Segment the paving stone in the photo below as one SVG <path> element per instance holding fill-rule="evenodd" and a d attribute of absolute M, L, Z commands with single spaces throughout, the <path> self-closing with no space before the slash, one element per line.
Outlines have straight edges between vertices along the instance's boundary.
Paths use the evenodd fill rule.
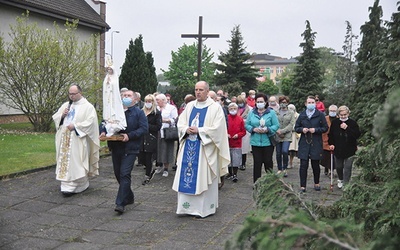
<path fill-rule="evenodd" d="M 126 206 L 125 214 L 118 215 L 114 210 L 118 184 L 113 174 L 111 157 L 100 158 L 100 175 L 90 179 L 90 188 L 84 192 L 67 198 L 60 193 L 60 182 L 55 179 L 54 168 L 0 181 L 0 249 L 116 249 L 215 249 L 224 249 L 226 241 L 242 226 L 246 216 L 254 210 L 252 174 L 252 158 L 249 154 L 246 171 L 239 171 L 239 181 L 235 183 L 225 179 L 225 185 L 219 193 L 219 206 L 216 214 L 199 220 L 193 216 L 176 214 L 177 193 L 171 189 L 175 172 L 170 170 L 168 178 L 156 175 L 149 185 L 140 185 L 145 173 L 142 167 L 135 167 L 132 172 L 132 186 L 135 196 L 135 204 Z M 315 192 L 312 188 L 312 171 L 308 170 L 308 191 L 302 197 L 308 201 L 313 201 L 318 205 L 328 205 L 341 198 L 342 192 L 335 187 L 334 193 L 329 191 L 330 179 L 321 175 L 322 192 Z M 295 191 L 299 185 L 298 168 L 289 170 L 289 177 L 284 180 L 292 185 Z"/>

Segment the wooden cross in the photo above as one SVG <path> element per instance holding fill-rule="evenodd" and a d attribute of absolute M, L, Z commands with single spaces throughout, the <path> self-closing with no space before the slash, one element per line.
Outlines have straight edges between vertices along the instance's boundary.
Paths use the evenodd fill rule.
<path fill-rule="evenodd" d="M 204 37 L 206 41 L 207 38 L 219 38 L 219 34 L 203 34 L 202 31 L 202 16 L 199 16 L 199 27 L 198 34 L 181 34 L 181 38 L 194 38 L 198 40 L 198 59 L 197 64 L 198 62 L 197 69 L 197 80 L 200 81 L 201 77 L 201 73 L 202 73 L 201 69 L 202 49 L 202 42 Z"/>

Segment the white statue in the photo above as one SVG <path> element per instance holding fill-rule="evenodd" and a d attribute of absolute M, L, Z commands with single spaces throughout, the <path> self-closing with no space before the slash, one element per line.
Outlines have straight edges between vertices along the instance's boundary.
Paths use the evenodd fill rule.
<path fill-rule="evenodd" d="M 107 63 L 106 71 L 107 69 L 107 74 L 103 82 L 103 118 L 107 132 L 106 136 L 109 137 L 117 133 L 121 130 L 125 129 L 127 125 L 119 88 L 119 82 L 118 77 L 115 72 L 111 59 L 107 58 Z"/>

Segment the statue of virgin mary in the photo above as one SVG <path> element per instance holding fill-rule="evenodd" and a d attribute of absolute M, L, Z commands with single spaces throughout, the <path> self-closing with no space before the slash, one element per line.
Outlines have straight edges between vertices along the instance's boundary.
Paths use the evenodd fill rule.
<path fill-rule="evenodd" d="M 109 137 L 117 133 L 121 130 L 125 129 L 127 125 L 119 88 L 119 82 L 118 77 L 115 71 L 111 58 L 107 58 L 106 63 L 106 69 L 107 73 L 103 82 L 103 118 L 107 132 L 106 136 Z"/>

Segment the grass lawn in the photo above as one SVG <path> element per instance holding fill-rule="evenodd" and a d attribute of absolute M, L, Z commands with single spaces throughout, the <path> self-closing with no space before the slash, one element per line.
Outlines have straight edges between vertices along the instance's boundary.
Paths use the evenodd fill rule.
<path fill-rule="evenodd" d="M 55 149 L 54 134 L 48 133 L 41 133 L 35 134 L 0 134 L 0 176 L 37 168 L 55 164 Z"/>
<path fill-rule="evenodd" d="M 32 126 L 28 123 L 14 123 L 10 124 L 0 124 L 0 176 L 7 175 L 24 171 L 39 168 L 53 165 L 56 163 L 55 154 L 55 133 L 36 133 L 32 132 Z M 101 146 L 105 146 L 106 144 L 102 142 Z"/>

